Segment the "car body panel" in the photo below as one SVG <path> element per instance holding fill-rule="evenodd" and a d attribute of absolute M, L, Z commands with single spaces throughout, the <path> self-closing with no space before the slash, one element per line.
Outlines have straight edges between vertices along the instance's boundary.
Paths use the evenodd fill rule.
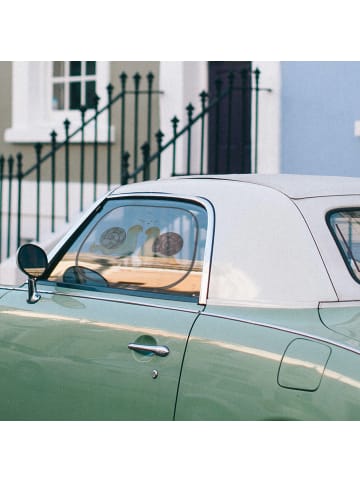
<path fill-rule="evenodd" d="M 174 410 L 180 370 L 188 334 L 197 315 L 197 308 L 188 303 L 180 303 L 170 306 L 159 299 L 156 305 L 134 297 L 95 295 L 84 290 L 71 290 L 59 288 L 52 292 L 46 292 L 46 287 L 39 284 L 42 300 L 30 306 L 26 301 L 26 293 L 12 290 L 3 300 L 0 309 L 0 368 L 2 375 L 0 405 L 1 420 L 172 420 Z M 167 357 L 138 353 L 129 350 L 128 344 L 133 342 L 167 346 L 171 352 Z M 153 370 L 157 370 L 158 376 L 153 378 Z"/>
<path fill-rule="evenodd" d="M 176 412 L 176 420 L 327 420 L 360 419 L 360 404 L 354 402 L 358 396 L 357 392 L 360 385 L 360 372 L 353 369 L 351 376 L 347 376 L 351 364 L 358 363 L 359 351 L 344 350 L 342 346 L 322 337 L 330 334 L 328 329 L 320 326 L 317 310 L 274 310 L 266 316 L 259 310 L 245 310 L 243 314 L 244 322 L 239 309 L 237 319 L 206 312 L 200 315 L 191 334 L 183 366 Z M 339 390 L 343 393 L 336 404 L 331 403 L 332 393 Z M 311 325 L 318 327 L 318 335 L 306 334 Z M 270 319 L 277 320 L 278 325 L 271 325 Z"/>
<path fill-rule="evenodd" d="M 351 276 L 326 222 L 326 215 L 330 210 L 346 207 L 360 207 L 360 180 L 352 178 L 282 175 L 231 175 L 227 176 L 197 176 L 139 183 L 116 188 L 91 208 L 49 254 L 49 262 L 53 267 L 67 252 L 90 215 L 96 226 L 96 217 L 106 199 L 140 199 L 145 202 L 163 201 L 196 203 L 206 210 L 208 221 L 203 259 L 197 259 L 202 266 L 199 296 L 181 297 L 172 292 L 148 291 L 135 283 L 126 287 L 77 285 L 80 281 L 53 278 L 36 281 L 39 302 L 28 303 L 27 285 L 13 289 L 0 287 L 0 374 L 1 378 L 0 419 L 11 420 L 360 420 L 360 284 Z M 168 356 L 158 356 L 147 350 L 133 351 L 133 343 L 169 350 Z M 139 265 L 127 264 L 126 255 L 113 269 L 130 267 L 135 274 Z"/>
<path fill-rule="evenodd" d="M 353 340 L 360 342 L 360 301 L 355 301 L 353 302 L 325 303 L 320 303 L 319 308 L 319 314 L 322 321 L 328 328 Z"/>

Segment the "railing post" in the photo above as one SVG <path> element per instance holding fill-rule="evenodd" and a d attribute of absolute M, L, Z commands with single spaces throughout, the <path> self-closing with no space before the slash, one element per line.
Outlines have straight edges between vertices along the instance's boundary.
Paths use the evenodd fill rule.
<path fill-rule="evenodd" d="M 157 142 L 157 178 L 159 179 L 161 176 L 161 160 L 162 140 L 164 136 L 160 129 L 155 135 Z"/>
<path fill-rule="evenodd" d="M 148 84 L 148 128 L 147 141 L 149 145 L 149 149 L 151 149 L 151 135 L 152 121 L 151 123 L 152 117 L 152 104 L 153 82 L 154 76 L 152 72 L 149 72 L 147 76 Z"/>
<path fill-rule="evenodd" d="M 140 74 L 136 73 L 133 77 L 134 83 L 134 136 L 134 149 L 133 153 L 134 161 L 134 170 L 136 171 L 138 164 L 138 140 L 139 118 L 139 89 L 141 78 Z M 135 175 L 134 181 L 137 182 L 137 175 Z"/>
<path fill-rule="evenodd" d="M 203 174 L 204 170 L 204 155 L 205 133 L 205 118 L 206 100 L 208 96 L 208 94 L 204 91 L 203 90 L 200 94 L 201 102 L 201 137 L 200 158 L 200 174 Z"/>
<path fill-rule="evenodd" d="M 254 166 L 254 172 L 257 173 L 258 171 L 258 122 L 259 100 L 259 85 L 260 71 L 257 67 L 254 72 L 255 76 L 255 139 Z"/>
<path fill-rule="evenodd" d="M 112 113 L 111 109 L 112 103 L 112 93 L 114 88 L 112 84 L 107 85 L 108 99 L 108 115 L 107 138 L 107 184 L 108 190 L 110 190 L 111 180 L 111 126 L 112 116 L 111 118 Z"/>
<path fill-rule="evenodd" d="M 65 219 L 68 224 L 69 221 L 69 131 L 70 121 L 66 118 L 64 122 L 65 132 Z"/>
<path fill-rule="evenodd" d="M 11 219 L 12 197 L 12 189 L 13 171 L 14 159 L 12 155 L 8 158 L 8 213 L 7 234 L 8 234 L 7 239 L 7 258 L 11 257 L 10 256 L 11 236 Z"/>
<path fill-rule="evenodd" d="M 80 212 L 84 211 L 83 210 L 84 196 L 84 175 L 85 165 L 84 167 L 85 159 L 85 129 L 84 125 L 85 121 L 85 114 L 87 109 L 84 105 L 80 107 L 81 119 L 81 134 L 80 157 Z"/>
<path fill-rule="evenodd" d="M 188 115 L 188 135 L 187 156 L 187 172 L 188 176 L 190 174 L 191 166 L 191 139 L 192 119 L 192 115 L 194 110 L 194 106 L 190 103 L 186 108 Z"/>
<path fill-rule="evenodd" d="M 124 71 L 120 76 L 121 86 L 121 129 L 120 150 L 120 154 L 121 160 L 123 159 L 125 151 L 125 120 L 126 98 L 126 87 L 127 75 Z"/>
<path fill-rule="evenodd" d="M 3 231 L 2 228 L 3 208 L 3 183 L 4 175 L 3 177 L 5 159 L 3 155 L 1 155 L 0 158 L 0 233 L 1 231 L 0 240 L 0 263 L 2 260 L 2 240 L 3 236 L 2 235 Z"/>
<path fill-rule="evenodd" d="M 93 201 L 95 201 L 97 197 L 97 188 L 98 166 L 98 117 L 99 113 L 98 112 L 98 108 L 100 97 L 98 97 L 95 93 L 94 99 L 95 109 L 94 132 L 94 147 L 93 170 Z"/>
<path fill-rule="evenodd" d="M 122 159 L 121 168 L 121 184 L 124 185 L 128 184 L 129 174 L 129 162 L 130 154 L 126 151 L 125 151 Z"/>
<path fill-rule="evenodd" d="M 39 241 L 40 237 L 40 192 L 41 170 L 41 152 L 43 145 L 40 143 L 36 143 L 34 147 L 35 148 L 36 156 L 36 191 L 37 195 L 36 206 L 36 241 Z"/>
<path fill-rule="evenodd" d="M 51 137 L 51 144 L 52 148 L 51 153 L 51 231 L 54 232 L 55 230 L 55 194 L 56 172 L 56 141 L 57 133 L 53 130 L 50 135 Z"/>
<path fill-rule="evenodd" d="M 145 142 L 141 147 L 143 156 L 143 180 L 149 180 L 150 176 L 148 175 L 150 174 L 149 169 L 149 162 L 150 148 L 149 143 Z"/>
<path fill-rule="evenodd" d="M 173 146 L 172 165 L 172 176 L 175 176 L 176 174 L 176 148 L 177 132 L 177 128 L 179 121 L 179 120 L 175 115 L 171 120 L 173 127 Z"/>
<path fill-rule="evenodd" d="M 17 159 L 17 168 L 18 190 L 18 199 L 17 220 L 17 247 L 18 249 L 21 243 L 21 230 L 22 202 L 22 161 L 23 157 L 21 153 L 18 153 L 16 157 Z"/>

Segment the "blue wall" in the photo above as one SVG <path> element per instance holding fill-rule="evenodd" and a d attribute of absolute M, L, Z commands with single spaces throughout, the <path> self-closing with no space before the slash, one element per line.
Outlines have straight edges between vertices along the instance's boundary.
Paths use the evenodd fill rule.
<path fill-rule="evenodd" d="M 281 172 L 332 175 L 360 176 L 360 137 L 354 137 L 354 120 L 360 120 L 360 62 L 281 62 L 282 97 L 281 102 Z"/>

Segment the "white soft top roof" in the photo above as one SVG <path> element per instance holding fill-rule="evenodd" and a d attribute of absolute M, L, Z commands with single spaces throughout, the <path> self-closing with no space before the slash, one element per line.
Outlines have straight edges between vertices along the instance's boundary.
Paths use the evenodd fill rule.
<path fill-rule="evenodd" d="M 255 184 L 271 188 L 282 193 L 291 198 L 295 199 L 299 199 L 324 196 L 345 195 L 360 195 L 360 177 L 323 176 L 309 175 L 285 174 L 230 174 L 228 175 L 211 175 L 174 177 L 167 179 L 161 179 L 157 181 L 149 181 L 144 183 L 130 184 L 126 186 L 122 186 L 115 190 L 112 194 L 119 194 L 125 191 L 142 191 L 161 190 L 160 184 L 165 184 L 188 180 L 201 180 L 201 185 L 208 183 L 210 188 L 212 182 L 217 180 Z"/>
<path fill-rule="evenodd" d="M 325 221 L 325 214 L 333 209 L 360 205 L 360 178 L 348 177 L 278 174 L 184 176 L 125 185 L 114 190 L 112 196 L 140 193 L 163 193 L 205 198 L 211 202 L 215 210 L 215 232 L 208 300 L 209 304 L 252 304 L 279 306 L 317 306 L 318 302 L 358 299 L 360 295 L 359 286 L 350 275 Z"/>

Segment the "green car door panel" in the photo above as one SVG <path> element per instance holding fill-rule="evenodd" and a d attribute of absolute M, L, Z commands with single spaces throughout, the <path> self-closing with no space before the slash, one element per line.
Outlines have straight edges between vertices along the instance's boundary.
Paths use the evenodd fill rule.
<path fill-rule="evenodd" d="M 25 291 L 12 291 L 5 297 L 0 310 L 0 360 L 1 382 L 0 415 L 3 420 L 167 420 L 173 419 L 180 369 L 188 334 L 198 312 L 181 302 L 170 305 L 166 300 L 158 300 L 157 305 L 145 304 L 143 298 L 131 297 L 116 297 L 104 294 L 98 298 L 88 292 L 59 288 L 52 293 L 41 292 L 41 300 L 34 305 L 27 304 Z M 156 356 L 156 347 L 168 348 L 167 356 Z M 134 351 L 129 349 L 128 344 L 144 345 L 142 350 Z M 40 289 L 46 286 L 39 283 Z"/>
<path fill-rule="evenodd" d="M 353 369 L 353 376 L 348 379 L 346 375 L 350 363 L 358 367 L 359 355 L 322 341 L 314 341 L 313 335 L 308 338 L 300 337 L 290 328 L 296 319 L 298 330 L 305 329 L 312 323 L 319 326 L 319 338 L 329 332 L 319 322 L 317 310 L 301 310 L 268 310 L 265 316 L 262 310 L 238 310 L 238 320 L 203 312 L 197 320 L 191 333 L 184 361 L 176 410 L 176 420 L 295 420 L 360 419 L 360 405 L 356 402 L 360 380 L 360 370 Z M 331 403 L 333 392 L 341 393 L 338 404 Z M 268 324 L 271 318 L 279 320 L 277 326 Z M 240 321 L 242 312 L 246 321 Z"/>

